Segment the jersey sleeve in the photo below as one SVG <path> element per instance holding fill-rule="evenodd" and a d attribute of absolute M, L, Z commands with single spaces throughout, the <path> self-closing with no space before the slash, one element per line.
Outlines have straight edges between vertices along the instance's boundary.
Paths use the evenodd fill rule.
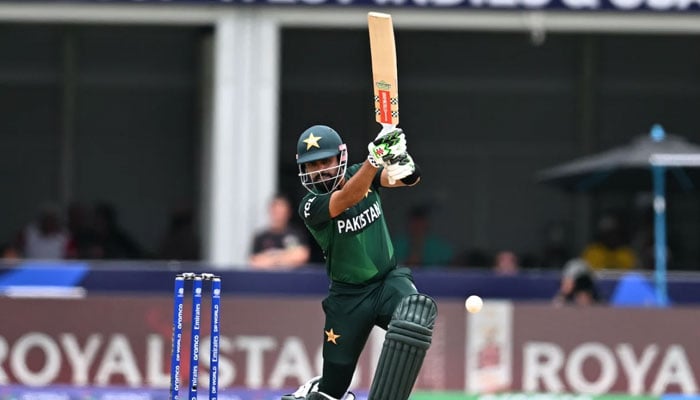
<path fill-rule="evenodd" d="M 371 186 L 372 190 L 376 190 L 381 188 L 381 175 L 384 168 L 380 166 L 377 171 L 372 181 Z M 354 164 L 348 167 L 346 174 L 346 178 L 348 179 L 353 176 L 358 172 L 362 165 L 361 163 L 357 163 L 359 164 Z"/>
<path fill-rule="evenodd" d="M 330 195 L 309 195 L 304 198 L 299 207 L 298 211 L 300 216 L 306 225 L 311 226 L 317 226 L 331 220 L 329 207 Z"/>

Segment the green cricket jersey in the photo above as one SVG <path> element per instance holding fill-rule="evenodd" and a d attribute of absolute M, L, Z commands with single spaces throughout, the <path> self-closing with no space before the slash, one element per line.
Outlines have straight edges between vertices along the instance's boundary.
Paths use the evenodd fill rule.
<path fill-rule="evenodd" d="M 330 217 L 329 208 L 330 194 L 322 195 L 306 194 L 299 207 L 299 213 L 307 227 L 324 252 L 329 277 L 334 281 L 353 284 L 365 283 L 385 274 L 396 267 L 396 260 L 393 247 L 384 216 L 378 191 L 380 185 L 378 173 L 365 198 L 355 205 L 334 218 Z M 346 180 L 351 177 L 359 170 L 361 163 L 349 166 L 346 172 Z"/>

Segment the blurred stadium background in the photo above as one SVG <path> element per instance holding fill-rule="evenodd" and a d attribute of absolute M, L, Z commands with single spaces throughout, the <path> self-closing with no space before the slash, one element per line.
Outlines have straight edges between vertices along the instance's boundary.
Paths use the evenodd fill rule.
<path fill-rule="evenodd" d="M 47 202 L 65 207 L 73 202 L 109 202 L 118 210 L 120 221 L 143 247 L 149 260 L 14 261 L 3 264 L 0 284 L 0 399 L 166 398 L 171 284 L 176 270 L 218 270 L 224 278 L 222 398 L 272 399 L 316 374 L 319 368 L 318 331 L 325 280 L 321 268 L 282 273 L 249 272 L 246 263 L 252 233 L 265 225 L 267 202 L 276 191 L 301 197 L 294 157 L 297 134 L 314 122 L 334 126 L 348 142 L 351 160 L 359 160 L 377 129 L 372 113 L 366 11 L 391 12 L 396 25 L 403 128 L 426 176 L 419 190 L 384 194 L 389 225 L 395 233 L 406 229 L 406 213 L 415 204 L 431 204 L 434 229 L 460 252 L 510 250 L 520 254 L 525 268 L 515 276 L 497 277 L 487 268 L 446 267 L 416 272 L 417 284 L 440 303 L 438 333 L 413 399 L 697 399 L 700 374 L 700 203 L 695 191 L 668 194 L 670 307 L 655 307 L 645 264 L 636 276 L 603 272 L 598 281 L 603 295 L 611 299 L 636 281 L 639 297 L 636 307 L 555 308 L 550 301 L 558 289 L 562 265 L 544 265 L 553 227 L 573 255 L 592 239 L 599 215 L 612 210 L 633 225 L 647 219 L 652 206 L 648 192 L 569 194 L 537 182 L 536 172 L 577 157 L 626 143 L 658 124 L 692 142 L 700 143 L 700 9 L 697 2 L 676 0 L 482 0 L 382 1 L 378 0 L 86 1 L 0 1 L 0 170 L 6 186 L 0 201 L 0 243 L 8 242 Z M 157 259 L 157 247 L 173 210 L 193 209 L 203 250 L 200 261 L 178 262 Z M 375 333 L 354 387 L 366 392 L 382 333 Z M 467 316 L 462 300 L 474 292 L 488 300 L 483 313 Z"/>

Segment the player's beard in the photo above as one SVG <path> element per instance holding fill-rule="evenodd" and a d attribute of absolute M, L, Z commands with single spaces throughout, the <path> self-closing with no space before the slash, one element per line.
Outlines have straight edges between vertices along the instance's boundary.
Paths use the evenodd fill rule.
<path fill-rule="evenodd" d="M 311 193 L 315 195 L 321 195 L 328 194 L 340 187 L 344 184 L 345 175 L 347 170 L 347 151 L 344 144 L 338 157 L 338 163 L 334 166 L 316 171 L 308 172 L 305 169 L 304 164 L 299 164 L 299 176 L 303 186 Z"/>
<path fill-rule="evenodd" d="M 338 181 L 341 177 L 338 175 L 339 167 L 333 167 L 313 174 L 312 177 L 314 187 L 321 193 L 329 193 L 338 187 Z"/>

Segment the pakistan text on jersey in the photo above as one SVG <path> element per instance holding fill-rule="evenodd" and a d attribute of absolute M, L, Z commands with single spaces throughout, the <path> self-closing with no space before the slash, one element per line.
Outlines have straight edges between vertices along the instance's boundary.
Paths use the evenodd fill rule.
<path fill-rule="evenodd" d="M 338 232 L 339 233 L 355 232 L 361 230 L 379 218 L 381 214 L 381 209 L 378 202 L 374 202 L 371 206 L 359 214 L 352 218 L 340 219 L 336 221 Z"/>

